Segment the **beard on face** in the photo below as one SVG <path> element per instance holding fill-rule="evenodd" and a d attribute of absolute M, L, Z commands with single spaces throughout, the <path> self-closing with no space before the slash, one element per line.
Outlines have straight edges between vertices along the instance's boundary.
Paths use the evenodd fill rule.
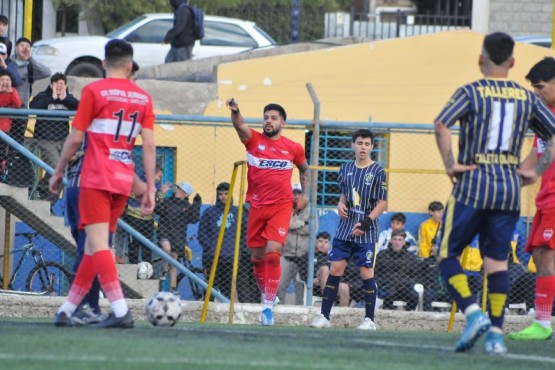
<path fill-rule="evenodd" d="M 279 129 L 275 129 L 271 128 L 269 130 L 265 128 L 264 129 L 264 134 L 268 137 L 273 137 L 277 135 L 280 131 Z"/>

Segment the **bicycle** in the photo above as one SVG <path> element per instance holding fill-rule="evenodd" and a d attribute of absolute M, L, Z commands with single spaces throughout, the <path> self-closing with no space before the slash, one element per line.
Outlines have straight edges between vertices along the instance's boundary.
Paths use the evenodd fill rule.
<path fill-rule="evenodd" d="M 37 232 L 30 232 L 28 233 L 16 233 L 15 236 L 25 237 L 29 242 L 19 249 L 15 249 L 9 254 L 23 253 L 8 283 L 8 287 L 9 291 L 3 290 L 4 293 L 12 293 L 34 295 L 67 296 L 73 279 L 73 274 L 66 269 L 63 265 L 53 261 L 45 261 L 42 250 L 36 249 L 35 240 L 39 233 Z M 28 257 L 32 257 L 35 265 L 30 271 L 25 282 L 25 291 L 13 292 L 14 283 L 18 275 L 21 271 Z M 0 273 L 0 282 L 4 280 Z M 1 258 L 5 255 L 0 255 Z"/>

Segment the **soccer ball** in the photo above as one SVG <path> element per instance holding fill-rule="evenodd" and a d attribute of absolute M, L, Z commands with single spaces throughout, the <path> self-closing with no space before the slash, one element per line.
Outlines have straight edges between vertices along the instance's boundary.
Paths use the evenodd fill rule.
<path fill-rule="evenodd" d="M 140 279 L 149 279 L 152 277 L 153 273 L 153 268 L 152 266 L 149 262 L 143 261 L 137 265 L 137 278 Z"/>
<path fill-rule="evenodd" d="M 159 326 L 163 327 L 174 326 L 182 315 L 182 303 L 180 298 L 169 292 L 159 292 L 152 297 L 148 302 L 145 308 L 145 313 L 148 320 L 155 326 Z"/>

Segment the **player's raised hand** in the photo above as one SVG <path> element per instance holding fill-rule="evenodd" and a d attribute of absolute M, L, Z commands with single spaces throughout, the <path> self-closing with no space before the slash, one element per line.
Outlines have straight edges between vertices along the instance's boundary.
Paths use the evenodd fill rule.
<path fill-rule="evenodd" d="M 235 98 L 231 98 L 226 101 L 226 105 L 231 111 L 235 113 L 239 112 L 239 108 L 237 102 L 233 99 Z"/>

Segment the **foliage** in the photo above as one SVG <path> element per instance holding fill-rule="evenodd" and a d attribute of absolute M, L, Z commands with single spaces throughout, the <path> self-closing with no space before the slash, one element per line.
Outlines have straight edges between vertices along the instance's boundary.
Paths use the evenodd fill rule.
<path fill-rule="evenodd" d="M 145 13 L 168 13 L 173 11 L 167 0 L 121 0 L 117 1 L 107 0 L 89 0 L 82 2 L 83 6 L 87 8 L 87 13 L 99 16 L 102 23 L 106 31 L 110 31 L 132 20 Z"/>

